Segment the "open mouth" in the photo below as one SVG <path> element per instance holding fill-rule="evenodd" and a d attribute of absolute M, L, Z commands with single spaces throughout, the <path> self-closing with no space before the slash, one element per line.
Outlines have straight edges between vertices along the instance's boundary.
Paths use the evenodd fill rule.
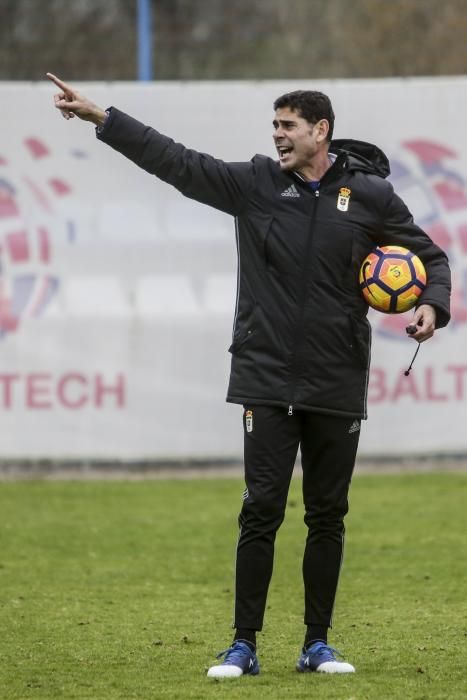
<path fill-rule="evenodd" d="M 279 146 L 278 145 L 277 149 L 279 156 L 279 158 L 281 161 L 285 159 L 288 154 L 292 152 L 293 149 L 291 147 Z"/>

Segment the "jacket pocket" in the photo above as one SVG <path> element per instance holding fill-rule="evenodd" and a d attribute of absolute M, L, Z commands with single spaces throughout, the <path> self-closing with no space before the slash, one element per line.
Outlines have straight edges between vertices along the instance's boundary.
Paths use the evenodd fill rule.
<path fill-rule="evenodd" d="M 360 319 L 349 314 L 348 318 L 350 327 L 351 337 L 351 348 L 354 356 L 361 367 L 366 369 L 368 366 L 371 341 L 371 330 L 368 321 L 365 319 Z"/>
<path fill-rule="evenodd" d="M 245 347 L 256 333 L 257 329 L 258 305 L 256 304 L 249 315 L 243 323 L 237 323 L 237 325 L 234 332 L 233 341 L 228 350 L 233 354 L 239 354 Z"/>

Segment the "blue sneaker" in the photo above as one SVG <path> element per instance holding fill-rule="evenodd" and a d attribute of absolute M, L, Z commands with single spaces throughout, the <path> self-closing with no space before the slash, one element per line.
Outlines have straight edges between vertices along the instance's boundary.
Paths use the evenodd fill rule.
<path fill-rule="evenodd" d="M 337 651 L 320 640 L 307 649 L 303 648 L 301 655 L 296 666 L 297 671 L 302 672 L 307 672 L 342 673 L 354 673 L 355 669 L 352 665 L 337 658 L 343 656 Z"/>
<path fill-rule="evenodd" d="M 207 676 L 211 678 L 235 678 L 245 674 L 257 675 L 260 669 L 256 655 L 246 643 L 241 641 L 234 641 L 230 647 L 219 654 L 216 658 L 224 657 L 222 663 L 211 667 L 208 671 Z"/>

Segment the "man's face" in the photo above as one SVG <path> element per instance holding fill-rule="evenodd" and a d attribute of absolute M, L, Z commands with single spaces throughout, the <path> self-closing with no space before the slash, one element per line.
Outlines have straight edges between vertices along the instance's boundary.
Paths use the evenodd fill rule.
<path fill-rule="evenodd" d="M 321 120 L 316 124 L 312 124 L 287 107 L 277 109 L 273 123 L 274 130 L 273 137 L 278 154 L 281 169 L 288 170 L 300 171 L 310 165 L 318 152 L 326 145 L 326 137 L 328 125 L 327 120 Z"/>

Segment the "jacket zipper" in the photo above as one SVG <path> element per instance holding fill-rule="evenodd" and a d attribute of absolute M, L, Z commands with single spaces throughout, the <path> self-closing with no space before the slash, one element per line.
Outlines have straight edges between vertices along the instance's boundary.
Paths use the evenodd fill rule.
<path fill-rule="evenodd" d="M 291 376 L 289 394 L 288 416 L 292 416 L 294 407 L 293 403 L 297 380 L 297 374 L 298 370 L 297 363 L 297 346 L 301 331 L 302 331 L 304 312 L 306 293 L 307 279 L 308 259 L 310 255 L 314 227 L 318 206 L 319 194 L 319 190 L 314 191 L 314 204 L 310 226 L 310 233 L 306 245 L 304 259 L 302 278 L 302 283 L 300 293 L 300 308 L 299 317 L 297 322 L 293 348 L 294 352 L 291 363 Z"/>

